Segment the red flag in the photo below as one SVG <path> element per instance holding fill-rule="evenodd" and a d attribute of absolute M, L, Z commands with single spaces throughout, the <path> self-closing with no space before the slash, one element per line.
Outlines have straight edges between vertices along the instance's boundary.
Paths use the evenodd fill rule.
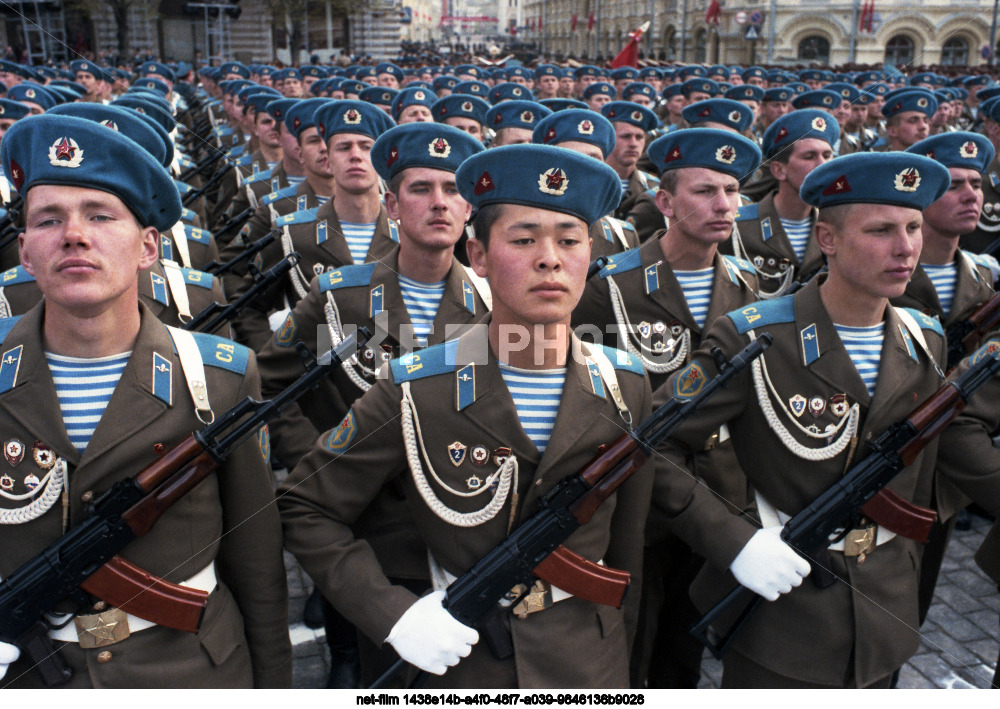
<path fill-rule="evenodd" d="M 874 0 L 865 0 L 859 22 L 859 31 L 872 33 L 873 29 Z"/>
<path fill-rule="evenodd" d="M 593 11 L 589 14 L 587 26 L 588 31 L 593 31 L 595 24 L 595 15 Z"/>
<path fill-rule="evenodd" d="M 875 10 L 875 0 L 869 0 L 869 7 L 867 21 L 866 25 L 866 29 L 869 34 L 874 32 L 873 26 Z"/>
<path fill-rule="evenodd" d="M 534 31 L 535 26 L 535 22 L 534 18 L 530 18 L 528 22 L 528 28 L 530 31 Z"/>
<path fill-rule="evenodd" d="M 644 32 L 649 29 L 650 23 L 648 21 L 633 32 L 629 34 L 629 40 L 621 51 L 611 62 L 610 66 L 613 68 L 619 68 L 625 66 L 637 67 L 638 61 L 638 46 Z"/>
<path fill-rule="evenodd" d="M 578 16 L 576 12 L 571 15 L 571 31 L 574 32 L 576 31 L 578 23 Z"/>
<path fill-rule="evenodd" d="M 721 7 L 718 0 L 712 0 L 706 11 L 705 20 L 706 24 L 714 24 L 718 26 L 720 23 Z"/>
<path fill-rule="evenodd" d="M 538 21 L 538 30 L 542 32 L 543 26 L 543 18 L 539 16 Z"/>

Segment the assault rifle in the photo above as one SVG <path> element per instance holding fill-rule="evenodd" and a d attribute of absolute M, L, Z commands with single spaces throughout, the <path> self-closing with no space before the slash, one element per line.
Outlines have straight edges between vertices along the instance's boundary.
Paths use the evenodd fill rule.
<path fill-rule="evenodd" d="M 950 372 L 967 354 L 971 354 L 978 346 L 983 337 L 1000 325 L 1000 292 L 989 300 L 981 305 L 965 319 L 953 324 L 947 329 L 946 336 L 948 346 L 947 361 L 947 368 Z"/>
<path fill-rule="evenodd" d="M 711 397 L 768 348 L 773 340 L 769 333 L 763 333 L 729 361 L 717 347 L 712 353 L 719 374 L 712 380 L 691 377 L 690 384 L 697 392 L 689 398 L 672 398 L 638 426 L 599 451 L 581 472 L 559 482 L 542 500 L 538 511 L 447 588 L 443 605 L 453 617 L 465 625 L 487 629 L 491 621 L 507 609 L 498 603 L 503 599 L 515 604 L 538 577 L 586 600 L 620 607 L 628 586 L 628 574 L 589 562 L 560 545 L 578 528 L 589 521 L 599 505 L 645 463 L 655 447 L 691 416 Z M 380 688 L 407 665 L 400 659 L 371 686 Z M 491 647 L 501 658 L 513 651 L 508 646 L 503 654 Z M 486 632 L 487 640 L 497 637 Z"/>
<path fill-rule="evenodd" d="M 227 233 L 235 229 L 241 228 L 253 215 L 255 211 L 253 207 L 249 207 L 237 215 L 228 219 L 221 227 L 214 232 L 217 241 L 224 243 L 228 243 L 230 239 L 221 239 L 222 235 Z"/>
<path fill-rule="evenodd" d="M 222 325 L 236 317 L 262 293 L 281 281 L 286 273 L 290 271 L 298 261 L 300 257 L 298 252 L 292 252 L 271 268 L 261 274 L 251 263 L 250 272 L 254 280 L 253 285 L 242 295 L 234 301 L 225 305 L 218 303 L 213 303 L 199 313 L 183 326 L 184 330 L 212 333 L 219 329 Z"/>
<path fill-rule="evenodd" d="M 133 540 L 146 534 L 167 509 L 212 473 L 237 447 L 337 368 L 372 336 L 362 328 L 316 362 L 303 345 L 297 346 L 306 363 L 306 373 L 270 401 L 244 400 L 201 430 L 195 432 L 147 466 L 133 478 L 122 479 L 96 501 L 92 514 L 2 581 L 0 585 L 0 641 L 16 645 L 26 652 L 50 686 L 66 682 L 72 673 L 53 646 L 47 632 L 53 627 L 45 615 L 67 596 L 86 606 L 88 600 L 81 589 L 124 611 L 164 626 L 196 633 L 202 618 L 209 594 L 177 585 L 153 576 L 115 555 Z"/>
<path fill-rule="evenodd" d="M 203 186 L 186 194 L 182 198 L 182 202 L 183 206 L 188 207 L 218 183 L 229 171 L 235 167 L 235 163 L 231 161 L 227 160 L 222 168 L 214 173 L 205 183 Z"/>
<path fill-rule="evenodd" d="M 220 276 L 230 271 L 241 263 L 250 260 L 275 240 L 281 233 L 281 229 L 274 229 L 264 236 L 257 240 L 247 244 L 245 250 L 228 261 L 222 263 L 214 261 L 201 270 L 216 276 Z"/>
<path fill-rule="evenodd" d="M 872 451 L 848 472 L 784 525 L 781 538 L 798 553 L 814 560 L 834 541 L 842 539 L 858 524 L 862 516 L 883 517 L 886 511 L 882 504 L 886 496 L 877 494 L 904 468 L 963 410 L 969 397 L 982 385 L 1000 371 L 1000 361 L 995 352 L 980 349 L 981 359 L 956 380 L 947 383 L 903 420 L 894 424 L 870 444 Z M 723 656 L 747 620 L 764 598 L 743 586 L 738 586 L 704 616 L 691 630 L 691 634 L 705 645 L 717 659 Z M 937 514 L 926 510 L 920 524 L 911 528 L 909 536 L 925 542 Z M 742 607 L 726 635 L 719 635 L 711 626 L 718 620 Z M 917 508 L 889 493 L 889 501 Z M 873 497 L 879 509 L 872 508 Z"/>

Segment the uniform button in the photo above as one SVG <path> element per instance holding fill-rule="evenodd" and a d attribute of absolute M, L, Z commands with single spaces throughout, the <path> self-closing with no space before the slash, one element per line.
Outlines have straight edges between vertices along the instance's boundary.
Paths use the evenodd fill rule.
<path fill-rule="evenodd" d="M 97 601 L 93 606 L 93 611 L 101 612 L 105 611 L 108 607 L 107 603 L 103 601 Z"/>
<path fill-rule="evenodd" d="M 88 504 L 92 501 L 94 497 L 94 493 L 91 491 L 87 491 L 81 495 L 81 501 L 86 504 Z"/>
<path fill-rule="evenodd" d="M 106 664 L 112 660 L 112 653 L 109 651 L 102 651 L 97 655 L 96 659 L 98 663 L 102 664 Z"/>

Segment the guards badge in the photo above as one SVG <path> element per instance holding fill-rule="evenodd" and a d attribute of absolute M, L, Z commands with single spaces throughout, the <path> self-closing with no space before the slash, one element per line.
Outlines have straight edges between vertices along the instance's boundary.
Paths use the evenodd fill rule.
<path fill-rule="evenodd" d="M 554 167 L 539 176 L 538 183 L 539 190 L 543 193 L 558 196 L 564 195 L 568 187 L 569 180 L 566 174 L 563 170 Z"/>
<path fill-rule="evenodd" d="M 447 449 L 449 458 L 452 464 L 457 467 L 461 465 L 465 460 L 467 449 L 466 445 L 456 441 L 449 445 Z"/>
<path fill-rule="evenodd" d="M 444 159 L 449 157 L 451 150 L 450 144 L 443 138 L 440 137 L 430 142 L 428 146 L 429 154 L 433 157 Z"/>
<path fill-rule="evenodd" d="M 728 165 L 732 165 L 736 158 L 736 152 L 734 147 L 730 145 L 725 145 L 719 148 L 718 148 L 715 154 L 715 159 L 719 162 Z"/>
<path fill-rule="evenodd" d="M 48 153 L 50 165 L 57 166 L 75 168 L 80 166 L 82 162 L 84 152 L 72 138 L 66 137 L 62 137 L 54 142 L 50 147 Z"/>
<path fill-rule="evenodd" d="M 840 417 L 844 416 L 848 410 L 848 406 L 846 394 L 841 393 L 832 396 L 829 401 L 829 409 L 835 416 Z"/>

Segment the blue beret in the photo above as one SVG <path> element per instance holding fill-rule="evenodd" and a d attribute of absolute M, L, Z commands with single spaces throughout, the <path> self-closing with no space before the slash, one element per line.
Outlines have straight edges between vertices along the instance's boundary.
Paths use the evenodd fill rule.
<path fill-rule="evenodd" d="M 611 101 L 601 106 L 601 114 L 613 123 L 624 122 L 639 128 L 646 132 L 653 130 L 658 125 L 658 118 L 652 110 L 630 101 Z"/>
<path fill-rule="evenodd" d="M 995 150 L 989 139 L 978 133 L 962 131 L 955 131 L 938 134 L 924 139 L 910 146 L 906 152 L 925 156 L 935 160 L 946 167 L 967 168 L 983 174 L 995 156 Z"/>
<path fill-rule="evenodd" d="M 413 167 L 423 167 L 455 172 L 465 159 L 485 149 L 482 142 L 464 131 L 448 125 L 424 122 L 415 122 L 392 127 L 381 135 L 372 147 L 371 158 L 374 168 L 383 179 L 388 181 L 400 171 Z"/>
<path fill-rule="evenodd" d="M 844 82 L 831 82 L 824 87 L 824 90 L 832 91 L 840 95 L 842 101 L 847 101 L 851 103 L 857 102 L 861 95 L 861 91 L 852 84 Z"/>
<path fill-rule="evenodd" d="M 726 90 L 723 98 L 738 101 L 755 101 L 759 103 L 764 100 L 766 93 L 764 89 L 758 86 L 752 85 L 739 85 Z"/>
<path fill-rule="evenodd" d="M 124 134 L 145 149 L 165 168 L 172 163 L 174 151 L 172 142 L 166 130 L 152 119 L 127 108 L 98 103 L 84 102 L 67 104 L 55 107 L 47 113 L 54 115 L 73 116 L 96 122 L 106 127 Z"/>
<path fill-rule="evenodd" d="M 600 148 L 605 158 L 613 151 L 616 141 L 615 129 L 607 118 L 589 109 L 568 109 L 551 114 L 537 124 L 533 132 L 532 142 L 537 144 L 556 145 L 569 141 L 579 141 L 595 145 Z"/>
<path fill-rule="evenodd" d="M 244 88 L 253 84 L 248 80 L 239 79 L 241 80 L 229 80 L 220 82 L 219 86 L 223 93 L 227 95 L 234 95 Z"/>
<path fill-rule="evenodd" d="M 709 96 L 714 96 L 719 93 L 718 85 L 715 81 L 705 78 L 692 78 L 685 81 L 681 84 L 680 92 L 687 96 L 694 92 L 701 92 L 709 94 Z"/>
<path fill-rule="evenodd" d="M 794 94 L 793 90 L 787 87 L 778 87 L 776 88 L 770 88 L 765 91 L 763 101 L 780 102 L 789 102 Z"/>
<path fill-rule="evenodd" d="M 813 90 L 807 91 L 792 98 L 791 103 L 793 107 L 797 109 L 808 108 L 824 108 L 832 111 L 841 107 L 841 98 L 838 93 L 824 89 Z"/>
<path fill-rule="evenodd" d="M 531 130 L 543 119 L 553 114 L 551 110 L 534 101 L 516 100 L 503 102 L 490 108 L 486 115 L 486 125 L 496 131 L 504 128 L 513 127 Z"/>
<path fill-rule="evenodd" d="M 853 82 L 859 86 L 862 86 L 867 83 L 878 82 L 882 80 L 881 72 L 877 71 L 867 71 L 859 73 L 855 78 Z"/>
<path fill-rule="evenodd" d="M 841 132 L 838 124 L 828 112 L 820 109 L 801 109 L 781 116 L 771 124 L 765 132 L 762 139 L 762 148 L 764 157 L 769 159 L 802 138 L 813 138 L 825 141 L 832 147 L 837 143 Z"/>
<path fill-rule="evenodd" d="M 33 102 L 40 106 L 44 111 L 48 111 L 59 103 L 49 90 L 40 85 L 33 82 L 23 82 L 12 87 L 8 90 L 7 97 L 12 100 Z"/>
<path fill-rule="evenodd" d="M 538 102 L 553 112 L 556 112 L 571 108 L 588 109 L 587 104 L 576 99 L 564 98 L 552 98 L 550 99 L 544 99 Z"/>
<path fill-rule="evenodd" d="M 754 118 L 753 110 L 741 102 L 723 98 L 714 98 L 696 102 L 685 107 L 682 111 L 682 116 L 692 127 L 705 122 L 721 124 L 740 133 L 744 132 L 752 125 Z"/>
<path fill-rule="evenodd" d="M 0 147 L 0 157 L 5 173 L 21 194 L 26 194 L 31 187 L 39 184 L 68 185 L 96 189 L 116 195 L 135 213 L 143 226 L 152 226 L 162 232 L 169 230 L 177 221 L 181 212 L 180 197 L 170 175 L 146 150 L 120 132 L 110 130 L 92 121 L 66 115 L 50 116 L 42 114 L 18 121 L 7 131 Z"/>
<path fill-rule="evenodd" d="M 968 89 L 972 89 L 976 87 L 985 86 L 990 84 L 991 80 L 988 75 L 982 74 L 984 75 L 972 76 L 965 78 L 962 82 L 963 86 Z"/>
<path fill-rule="evenodd" d="M 975 95 L 977 100 L 981 102 L 1000 95 L 1000 85 L 994 85 L 977 91 Z"/>
<path fill-rule="evenodd" d="M 536 77 L 549 76 L 553 76 L 559 79 L 562 75 L 562 69 L 556 66 L 549 64 L 543 64 L 536 67 L 535 70 Z"/>
<path fill-rule="evenodd" d="M 219 68 L 221 77 L 231 74 L 235 74 L 240 76 L 245 79 L 249 79 L 250 73 L 249 68 L 239 62 L 232 61 L 221 64 Z"/>
<path fill-rule="evenodd" d="M 287 98 L 279 98 L 266 104 L 266 110 L 276 122 L 283 124 L 288 111 L 297 103 L 303 99 Z"/>
<path fill-rule="evenodd" d="M 341 88 L 345 94 L 354 94 L 359 96 L 363 91 L 367 89 L 370 85 L 358 80 L 349 80 L 351 79 L 342 81 Z"/>
<path fill-rule="evenodd" d="M 0 99 L 0 120 L 18 120 L 28 115 L 29 109 L 27 106 L 19 102 L 7 99 Z"/>
<path fill-rule="evenodd" d="M 319 133 L 328 142 L 334 134 L 341 133 L 363 134 L 375 139 L 395 124 L 392 118 L 383 110 L 371 104 L 356 100 L 325 100 L 314 116 Z"/>
<path fill-rule="evenodd" d="M 509 79 L 511 77 L 518 76 L 527 79 L 535 79 L 535 74 L 533 71 L 522 66 L 514 66 L 505 70 L 502 75 Z"/>
<path fill-rule="evenodd" d="M 522 144 L 498 147 L 475 154 L 463 163 L 456 174 L 456 182 L 461 195 L 477 209 L 490 204 L 517 204 L 570 214 L 591 225 L 617 207 L 621 198 L 621 181 L 616 172 L 602 162 L 574 151 L 546 145 Z"/>
<path fill-rule="evenodd" d="M 111 105 L 128 108 L 144 114 L 154 120 L 169 133 L 173 131 L 176 126 L 176 121 L 172 115 L 169 103 L 163 98 L 158 96 L 128 93 L 122 96 L 111 103 Z"/>
<path fill-rule="evenodd" d="M 785 88 L 786 88 L 792 91 L 794 95 L 798 95 L 812 90 L 805 84 L 797 81 L 788 83 Z"/>
<path fill-rule="evenodd" d="M 923 210 L 942 196 L 950 184 L 950 175 L 947 168 L 930 158 L 905 152 L 861 152 L 836 158 L 813 169 L 804 180 L 800 190 L 801 199 L 812 206 L 820 207 L 856 203 L 885 204 Z"/>
<path fill-rule="evenodd" d="M 616 81 L 621 80 L 634 80 L 639 77 L 639 73 L 637 69 L 630 67 L 621 67 L 613 70 L 611 73 L 611 78 Z"/>
<path fill-rule="evenodd" d="M 398 93 L 398 90 L 384 87 L 370 87 L 359 94 L 359 100 L 380 106 L 391 106 Z"/>
<path fill-rule="evenodd" d="M 766 71 L 762 67 L 756 66 L 752 66 L 741 71 L 740 74 L 741 78 L 745 81 L 751 78 L 757 78 L 766 79 L 767 77 Z"/>
<path fill-rule="evenodd" d="M 730 69 L 723 65 L 718 64 L 707 67 L 707 77 L 717 76 L 721 76 L 725 79 L 728 79 L 732 73 Z"/>
<path fill-rule="evenodd" d="M 458 78 L 452 75 L 443 74 L 434 78 L 432 84 L 435 91 L 446 89 L 452 90 L 459 82 Z"/>
<path fill-rule="evenodd" d="M 862 91 L 873 96 L 884 97 L 889 93 L 889 87 L 884 83 L 878 83 L 869 85 L 862 88 Z"/>
<path fill-rule="evenodd" d="M 417 87 L 410 85 L 398 93 L 392 105 L 392 115 L 393 119 L 398 121 L 400 114 L 407 108 L 414 105 L 421 105 L 430 109 L 436 100 L 435 96 L 431 90 L 421 87 Z"/>
<path fill-rule="evenodd" d="M 804 70 L 800 70 L 797 75 L 800 81 L 822 81 L 827 79 L 824 71 L 816 69 L 806 69 Z"/>
<path fill-rule="evenodd" d="M 140 67 L 139 72 L 141 76 L 145 77 L 154 74 L 161 76 L 167 79 L 172 83 L 176 82 L 176 75 L 174 71 L 164 64 L 150 61 L 152 62 L 144 62 Z"/>
<path fill-rule="evenodd" d="M 486 116 L 489 106 L 483 99 L 466 94 L 456 93 L 437 100 L 432 107 L 432 113 L 436 122 L 443 122 L 449 118 L 458 117 L 469 118 L 485 124 Z"/>
<path fill-rule="evenodd" d="M 495 85 L 489 92 L 489 103 L 496 104 L 505 100 L 526 100 L 532 98 L 531 92 L 524 86 L 520 84 L 509 82 L 505 82 Z"/>
<path fill-rule="evenodd" d="M 271 76 L 279 70 L 275 67 L 270 65 L 260 65 L 256 73 L 262 77 L 267 77 Z"/>
<path fill-rule="evenodd" d="M 259 93 L 269 93 L 281 96 L 280 92 L 275 89 L 269 87 L 265 87 L 257 84 L 250 84 L 239 91 L 236 97 L 240 102 L 245 104 L 250 97 Z M 149 80 L 141 80 L 144 81 L 159 81 L 154 79 Z"/>
<path fill-rule="evenodd" d="M 298 68 L 290 67 L 280 71 L 273 76 L 273 79 L 277 81 L 282 81 L 290 79 L 301 81 L 303 77 Z"/>
<path fill-rule="evenodd" d="M 656 67 L 643 67 L 639 73 L 640 79 L 651 78 L 662 78 L 662 74 L 660 69 Z"/>
<path fill-rule="evenodd" d="M 979 109 L 979 113 L 984 119 L 996 122 L 1000 122 L 1000 97 L 995 97 L 980 104 Z"/>
<path fill-rule="evenodd" d="M 597 95 L 603 95 L 610 96 L 613 100 L 616 96 L 616 90 L 612 84 L 605 82 L 593 82 L 586 87 L 583 93 L 583 97 L 585 100 Z"/>
<path fill-rule="evenodd" d="M 598 67 L 591 65 L 584 65 L 576 68 L 574 71 L 574 78 L 579 79 L 584 76 L 600 77 L 602 75 L 601 71 Z"/>
<path fill-rule="evenodd" d="M 489 94 L 490 87 L 486 83 L 475 80 L 458 82 L 452 89 L 453 94 L 464 94 L 479 97 L 485 99 Z"/>
<path fill-rule="evenodd" d="M 482 70 L 474 65 L 468 64 L 463 64 L 455 67 L 453 74 L 457 76 L 459 75 L 466 74 L 477 78 L 483 74 Z"/>
<path fill-rule="evenodd" d="M 98 80 L 111 82 L 112 78 L 108 76 L 105 69 L 91 61 L 84 59 L 79 59 L 71 62 L 70 66 L 73 72 L 84 72 L 92 74 Z"/>
<path fill-rule="evenodd" d="M 300 71 L 303 77 L 310 77 L 318 79 L 325 79 L 328 75 L 326 69 L 320 66 L 312 65 L 304 65 L 300 67 Z"/>
<path fill-rule="evenodd" d="M 885 103 L 882 108 L 882 113 L 885 118 L 904 112 L 916 111 L 932 117 L 937 110 L 938 102 L 934 95 L 926 89 L 914 88 L 905 88 L 888 93 L 885 98 Z"/>
<path fill-rule="evenodd" d="M 36 66 L 35 69 L 38 74 L 45 79 L 55 79 L 59 78 L 59 75 L 55 69 L 45 66 Z"/>
<path fill-rule="evenodd" d="M 283 120 L 287 130 L 298 138 L 302 132 L 311 127 L 318 127 L 316 116 L 317 111 L 325 105 L 335 102 L 335 100 L 314 98 L 301 100 L 291 107 L 287 109 Z"/>
<path fill-rule="evenodd" d="M 676 70 L 675 75 L 678 78 L 683 82 L 691 78 L 704 78 L 708 76 L 708 73 L 705 67 L 698 65 L 689 65 Z"/>
<path fill-rule="evenodd" d="M 653 141 L 647 148 L 647 154 L 662 174 L 669 170 L 690 167 L 701 167 L 731 175 L 741 182 L 751 176 L 761 163 L 761 152 L 756 143 L 733 131 L 713 128 L 689 128 L 671 132 Z"/>
<path fill-rule="evenodd" d="M 388 74 L 394 76 L 398 81 L 402 81 L 404 77 L 401 68 L 390 62 L 382 62 L 377 65 L 375 69 L 376 75 L 383 74 Z"/>
<path fill-rule="evenodd" d="M 665 86 L 661 93 L 662 98 L 668 100 L 672 97 L 682 95 L 682 84 L 671 84 L 666 86 Z"/>
<path fill-rule="evenodd" d="M 919 72 L 910 77 L 910 85 L 925 84 L 929 84 L 932 86 L 944 85 L 945 81 L 943 77 L 938 76 L 932 72 Z"/>
<path fill-rule="evenodd" d="M 651 101 L 655 101 L 657 96 L 655 90 L 650 84 L 643 82 L 631 82 L 625 86 L 622 92 L 622 99 L 629 100 L 631 96 L 640 95 L 648 97 Z"/>
<path fill-rule="evenodd" d="M 283 97 L 279 92 L 273 91 L 252 93 L 244 102 L 246 107 L 252 108 L 256 113 L 260 113 L 266 110 L 267 105 L 273 101 L 282 99 Z"/>
<path fill-rule="evenodd" d="M 51 86 L 66 88 L 72 90 L 76 95 L 81 97 L 86 94 L 86 88 L 77 82 L 61 79 L 54 80 L 45 86 L 53 87 Z M 2 91 L 6 92 L 6 86 Z"/>

